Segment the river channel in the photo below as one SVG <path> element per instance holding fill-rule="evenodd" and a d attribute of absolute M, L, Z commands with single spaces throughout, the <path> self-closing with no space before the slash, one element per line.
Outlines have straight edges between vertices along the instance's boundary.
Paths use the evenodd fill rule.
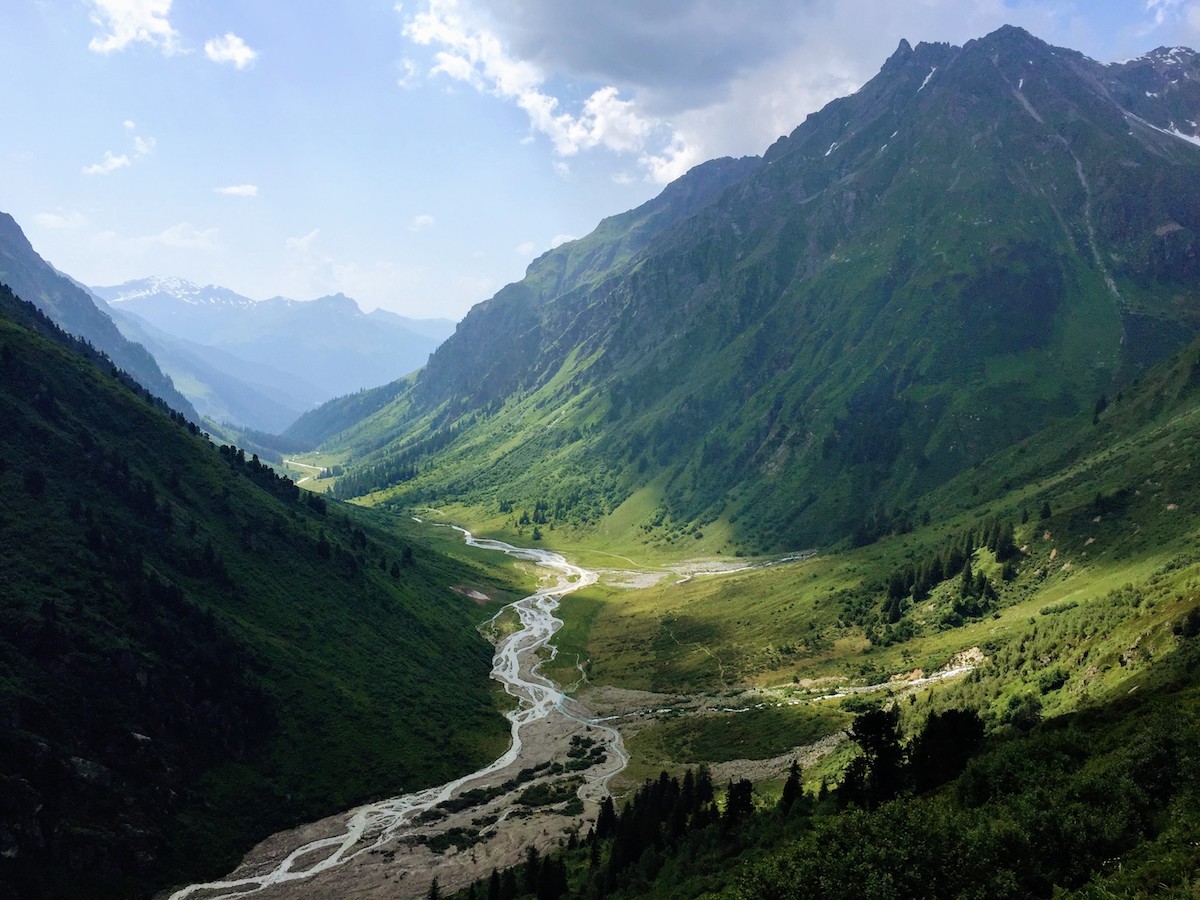
<path fill-rule="evenodd" d="M 252 851 L 236 872 L 222 880 L 183 887 L 170 895 L 171 900 L 245 896 L 262 892 L 273 897 L 328 896 L 351 891 L 368 897 L 386 888 L 388 896 L 415 895 L 427 885 L 418 860 L 396 877 L 396 865 L 406 857 L 430 855 L 417 842 L 416 833 L 429 830 L 427 812 L 473 788 L 497 785 L 522 767 L 545 765 L 565 750 L 569 737 L 582 731 L 604 748 L 604 763 L 584 772 L 578 796 L 596 802 L 606 793 L 609 781 L 626 766 L 628 758 L 618 730 L 597 720 L 538 671 L 541 651 L 563 623 L 554 614 L 564 596 L 598 581 L 598 574 L 570 563 L 559 554 L 543 549 L 517 547 L 500 541 L 476 538 L 464 529 L 448 525 L 461 533 L 467 544 L 505 554 L 534 565 L 547 573 L 542 588 L 497 612 L 497 618 L 510 609 L 518 615 L 521 627 L 498 642 L 491 674 L 518 703 L 506 714 L 512 726 L 509 750 L 487 766 L 439 786 L 361 806 L 345 814 L 274 836 Z M 502 834 L 513 811 L 512 797 L 493 806 L 481 839 Z M 469 879 L 480 866 L 448 867 L 440 857 L 431 871 L 446 872 L 443 888 Z M 408 884 L 389 882 L 393 877 L 403 878 L 412 871 Z M 445 830 L 453 816 L 434 827 Z M 530 735 L 536 736 L 536 747 L 530 748 Z M 474 849 L 469 858 L 477 863 Z"/>

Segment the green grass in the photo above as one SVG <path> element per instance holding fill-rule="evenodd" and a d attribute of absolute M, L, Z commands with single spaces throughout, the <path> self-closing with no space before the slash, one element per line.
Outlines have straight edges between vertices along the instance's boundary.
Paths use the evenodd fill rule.
<path fill-rule="evenodd" d="M 779 756 L 795 748 L 813 743 L 848 726 L 852 718 L 850 714 L 820 705 L 799 705 L 754 709 L 738 712 L 717 712 L 666 718 L 640 731 L 629 741 L 628 748 L 644 770 L 651 776 L 664 767 L 673 772 L 683 767 L 724 762 L 739 759 L 759 760 Z M 637 780 L 635 772 L 629 772 L 629 778 Z"/>

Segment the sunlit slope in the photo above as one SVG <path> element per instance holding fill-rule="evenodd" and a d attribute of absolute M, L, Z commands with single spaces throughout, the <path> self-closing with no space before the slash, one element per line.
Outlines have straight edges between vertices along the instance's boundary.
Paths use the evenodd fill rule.
<path fill-rule="evenodd" d="M 554 250 L 533 265 L 526 279 L 475 308 L 410 386 L 328 443 L 352 464 L 338 491 L 409 503 L 461 504 L 481 519 L 592 529 L 635 494 L 646 511 L 624 530 L 649 544 L 682 552 L 698 531 L 728 535 L 716 549 L 753 552 L 882 535 L 925 513 L 922 497 L 959 473 L 1054 421 L 1092 408 L 1097 398 L 1183 345 L 1197 331 L 1197 250 L 1200 147 L 1168 129 L 1171 99 L 1158 108 L 1145 97 L 1145 79 L 1162 80 L 1164 99 L 1200 92 L 1200 80 L 1180 78 L 1172 64 L 1197 70 L 1191 54 L 1106 67 L 1008 28 L 962 47 L 904 44 L 862 91 L 826 106 L 757 160 L 706 163 L 628 219 L 608 220 L 592 237 Z M 647 217 L 657 223 L 642 243 L 630 237 Z"/>

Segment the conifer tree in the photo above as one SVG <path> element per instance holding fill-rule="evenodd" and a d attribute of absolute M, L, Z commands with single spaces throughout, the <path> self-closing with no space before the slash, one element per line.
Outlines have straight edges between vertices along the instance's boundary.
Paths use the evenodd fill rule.
<path fill-rule="evenodd" d="M 788 814 L 802 793 L 801 768 L 797 760 L 793 760 L 779 800 L 778 807 L 782 813 Z"/>

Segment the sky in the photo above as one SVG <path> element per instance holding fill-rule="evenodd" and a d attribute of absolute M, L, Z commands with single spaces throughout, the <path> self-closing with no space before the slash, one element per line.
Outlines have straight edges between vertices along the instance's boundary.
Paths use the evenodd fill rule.
<path fill-rule="evenodd" d="M 343 291 L 367 310 L 382 308 L 413 317 L 456 319 L 522 274 L 536 256 L 655 196 L 664 185 L 707 158 L 759 154 L 828 101 L 853 91 L 875 74 L 901 40 L 965 42 L 1009 23 L 1104 62 L 1126 60 L 1163 45 L 1200 47 L 1200 0 L 402 0 L 4 0 L 0 5 L 0 210 L 14 215 L 41 256 L 83 283 L 106 286 L 157 274 L 217 284 L 258 300 L 281 295 L 303 300 Z"/>

